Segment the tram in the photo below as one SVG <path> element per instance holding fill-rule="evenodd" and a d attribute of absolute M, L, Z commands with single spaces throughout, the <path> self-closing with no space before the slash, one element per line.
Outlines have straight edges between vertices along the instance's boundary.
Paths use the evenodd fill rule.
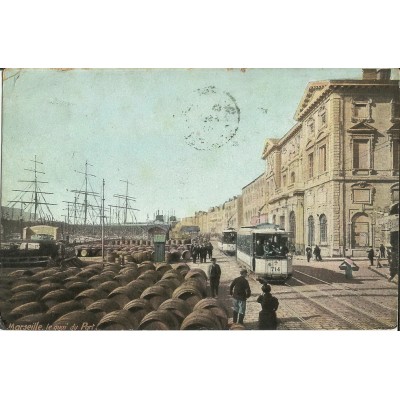
<path fill-rule="evenodd" d="M 254 273 L 257 279 L 268 281 L 284 281 L 290 278 L 293 272 L 292 261 L 292 257 L 288 249 L 288 241 L 289 233 L 279 228 L 279 226 L 271 224 L 263 224 L 258 226 L 244 227 L 240 228 L 237 235 L 237 261 L 241 266 Z"/>
<path fill-rule="evenodd" d="M 236 252 L 236 247 L 237 233 L 234 228 L 229 228 L 227 229 L 222 231 L 222 233 L 218 241 L 218 246 L 219 250 L 227 254 L 232 254 L 233 256 Z"/>

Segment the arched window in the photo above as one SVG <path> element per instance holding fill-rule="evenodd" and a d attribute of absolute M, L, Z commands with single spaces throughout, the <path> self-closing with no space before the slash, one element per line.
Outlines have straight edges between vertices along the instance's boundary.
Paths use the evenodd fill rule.
<path fill-rule="evenodd" d="M 309 216 L 308 221 L 308 245 L 314 245 L 314 237 L 315 239 L 314 232 L 314 220 L 313 216 Z"/>
<path fill-rule="evenodd" d="M 291 175 L 291 181 L 290 181 L 292 184 L 295 183 L 295 172 L 292 172 Z"/>
<path fill-rule="evenodd" d="M 326 214 L 322 214 L 319 219 L 320 225 L 320 243 L 326 243 L 327 241 L 327 219 L 325 215 Z"/>
<path fill-rule="evenodd" d="M 276 223 L 276 215 L 273 215 L 272 222 L 275 226 Z"/>
<path fill-rule="evenodd" d="M 352 248 L 363 247 L 369 247 L 370 219 L 367 214 L 363 213 L 357 213 L 352 219 Z"/>

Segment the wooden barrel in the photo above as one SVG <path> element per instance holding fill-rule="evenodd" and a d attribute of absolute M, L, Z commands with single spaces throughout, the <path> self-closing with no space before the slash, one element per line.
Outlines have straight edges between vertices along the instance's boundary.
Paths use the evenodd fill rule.
<path fill-rule="evenodd" d="M 159 306 L 158 310 L 168 310 L 174 314 L 178 320 L 180 324 L 181 324 L 184 319 L 192 312 L 191 308 L 184 300 L 177 298 L 173 299 L 169 299 L 165 301 Z"/>
<path fill-rule="evenodd" d="M 101 319 L 97 325 L 97 330 L 133 330 L 137 329 L 138 321 L 126 310 L 117 310 L 111 312 L 107 314 Z"/>
<path fill-rule="evenodd" d="M 73 299 L 74 300 L 69 300 L 55 305 L 50 308 L 47 312 L 47 314 L 51 315 L 53 317 L 53 321 L 66 314 L 70 312 L 78 310 L 82 310 L 85 308 L 83 304 L 78 301 Z"/>
<path fill-rule="evenodd" d="M 183 321 L 181 326 L 181 330 L 219 330 L 223 329 L 218 319 L 210 310 L 206 309 L 200 309 L 195 311 L 194 311 L 186 317 Z"/>
<path fill-rule="evenodd" d="M 35 302 L 31 302 L 20 305 L 14 308 L 8 313 L 7 318 L 8 322 L 13 322 L 18 319 L 24 316 L 31 314 L 43 312 L 46 308 L 44 304 L 42 302 L 34 301 Z"/>
<path fill-rule="evenodd" d="M 99 321 L 95 314 L 85 310 L 77 310 L 68 313 L 64 315 L 55 321 L 52 325 L 52 329 L 57 330 L 55 329 L 64 330 L 69 330 L 76 325 L 77 330 L 94 330 L 96 326 Z"/>
<path fill-rule="evenodd" d="M 153 311 L 147 314 L 141 321 L 138 330 L 179 330 L 179 322 L 173 313 L 166 310 L 157 311 Z"/>

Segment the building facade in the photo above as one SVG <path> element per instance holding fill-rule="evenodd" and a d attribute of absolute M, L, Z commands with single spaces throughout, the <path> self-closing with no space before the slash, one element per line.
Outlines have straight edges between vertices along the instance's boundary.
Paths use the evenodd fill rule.
<path fill-rule="evenodd" d="M 246 186 L 242 188 L 243 210 L 243 225 L 255 225 L 266 221 L 267 217 L 266 208 L 267 203 L 266 192 L 266 186 L 265 173 L 264 172 Z"/>
<path fill-rule="evenodd" d="M 398 200 L 399 152 L 399 81 L 390 80 L 387 70 L 364 70 L 363 80 L 323 81 L 309 84 L 295 114 L 296 124 L 281 140 L 267 140 L 262 157 L 267 163 L 266 180 L 270 221 L 279 224 L 290 232 L 292 242 L 297 252 L 302 253 L 306 245 L 319 245 L 324 256 L 365 256 L 369 247 L 378 247 L 383 240 L 376 227 L 379 216 L 389 212 L 391 204 Z"/>

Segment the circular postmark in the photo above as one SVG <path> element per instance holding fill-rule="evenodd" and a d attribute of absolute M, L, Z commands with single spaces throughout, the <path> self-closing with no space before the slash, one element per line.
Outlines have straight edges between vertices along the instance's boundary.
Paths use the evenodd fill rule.
<path fill-rule="evenodd" d="M 240 110 L 234 97 L 229 93 L 224 91 L 220 91 L 214 86 L 207 87 L 195 90 L 191 99 L 191 103 L 182 113 L 185 119 L 186 127 L 188 130 L 184 137 L 187 144 L 198 150 L 210 150 L 217 149 L 234 139 L 238 131 L 240 119 Z"/>

